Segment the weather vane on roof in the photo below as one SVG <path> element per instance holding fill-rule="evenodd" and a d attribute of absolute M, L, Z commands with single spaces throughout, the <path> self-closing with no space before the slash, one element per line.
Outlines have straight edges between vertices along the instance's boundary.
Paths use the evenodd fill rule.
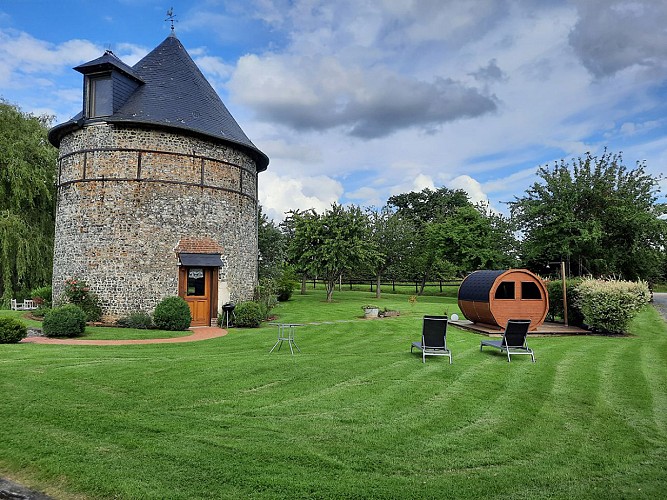
<path fill-rule="evenodd" d="M 178 21 L 174 18 L 176 17 L 173 12 L 173 7 L 171 7 L 167 12 L 167 17 L 164 21 L 170 21 L 171 23 L 171 30 L 173 33 L 174 29 L 174 23 Z"/>

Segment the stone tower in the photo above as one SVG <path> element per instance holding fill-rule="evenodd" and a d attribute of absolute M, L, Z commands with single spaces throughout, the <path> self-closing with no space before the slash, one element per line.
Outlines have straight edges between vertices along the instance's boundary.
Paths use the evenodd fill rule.
<path fill-rule="evenodd" d="M 61 295 L 66 278 L 75 277 L 86 280 L 100 299 L 106 321 L 112 320 L 138 310 L 151 312 L 162 298 L 179 294 L 190 304 L 194 325 L 206 325 L 215 320 L 223 302 L 251 300 L 257 280 L 257 174 L 266 169 L 270 160 L 248 139 L 173 32 L 162 43 L 131 68 L 110 52 L 74 69 L 83 74 L 83 109 L 75 118 L 54 127 L 49 134 L 50 143 L 59 148 L 53 282 L 54 299 Z"/>

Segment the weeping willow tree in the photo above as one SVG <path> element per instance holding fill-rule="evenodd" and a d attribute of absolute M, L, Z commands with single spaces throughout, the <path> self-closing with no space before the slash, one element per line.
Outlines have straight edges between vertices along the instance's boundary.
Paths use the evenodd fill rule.
<path fill-rule="evenodd" d="M 0 99 L 0 302 L 3 307 L 8 307 L 11 298 L 25 297 L 32 288 L 50 284 L 52 271 L 52 265 L 55 207 L 55 182 L 57 150 L 48 143 L 47 134 L 51 118 L 24 113 L 18 108 Z"/>

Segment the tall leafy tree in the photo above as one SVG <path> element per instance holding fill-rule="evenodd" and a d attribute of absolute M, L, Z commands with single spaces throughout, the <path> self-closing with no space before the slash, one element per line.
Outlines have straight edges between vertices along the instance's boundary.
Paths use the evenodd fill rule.
<path fill-rule="evenodd" d="M 320 216 L 313 210 L 292 215 L 294 235 L 290 242 L 289 254 L 299 267 L 314 276 L 324 278 L 326 285 L 327 302 L 332 302 L 334 287 L 343 272 L 364 267 L 377 256 L 377 252 L 368 237 L 368 226 L 365 216 L 359 207 L 354 206 L 347 208 L 335 203 Z"/>
<path fill-rule="evenodd" d="M 25 113 L 15 106 L 0 99 L 0 299 L 3 306 L 7 306 L 13 296 L 27 294 L 30 289 L 50 283 L 52 272 L 53 244 L 55 217 L 55 183 L 57 152 L 48 142 L 47 135 L 50 118 Z"/>
<path fill-rule="evenodd" d="M 426 188 L 420 192 L 413 192 L 396 195 L 389 198 L 388 205 L 395 208 L 398 215 L 404 219 L 412 221 L 416 230 L 414 250 L 409 257 L 409 262 L 402 267 L 411 269 L 411 278 L 422 283 L 418 294 L 422 295 L 426 282 L 430 279 L 444 277 L 452 271 L 451 266 L 445 265 L 443 260 L 438 258 L 437 248 L 429 244 L 429 226 L 434 223 L 441 223 L 454 214 L 459 207 L 472 206 L 466 192 L 462 190 L 452 190 L 444 186 L 435 190 Z"/>
<path fill-rule="evenodd" d="M 550 261 L 563 259 L 567 261 L 570 272 L 574 274 L 615 275 L 630 279 L 655 279 L 663 266 L 667 241 L 667 222 L 659 218 L 665 211 L 665 206 L 657 203 L 659 190 L 658 179 L 646 173 L 644 163 L 639 161 L 633 170 L 624 166 L 622 154 L 605 152 L 599 157 L 588 154 L 569 163 L 562 160 L 551 168 L 542 166 L 537 172 L 542 181 L 534 183 L 523 196 L 510 203 L 511 214 L 524 234 L 522 249 L 523 259 L 528 267 L 540 270 Z"/>
<path fill-rule="evenodd" d="M 458 208 L 452 215 L 441 222 L 434 222 L 428 225 L 426 234 L 428 243 L 436 256 L 454 269 L 457 274 L 465 274 L 480 269 L 498 269 L 513 267 L 512 251 L 513 239 L 511 233 L 511 226 L 507 220 L 500 215 L 494 214 L 483 205 L 475 206 L 470 205 Z"/>
<path fill-rule="evenodd" d="M 379 211 L 367 210 L 370 237 L 377 250 L 377 257 L 369 264 L 376 279 L 376 297 L 381 299 L 381 281 L 383 276 L 391 266 L 396 266 L 413 254 L 417 245 L 415 227 L 411 220 L 404 218 L 386 205 Z"/>
<path fill-rule="evenodd" d="M 279 275 L 286 257 L 286 237 L 281 230 L 263 211 L 261 205 L 258 207 L 258 224 L 259 272 L 259 279 L 268 278 L 274 278 Z"/>

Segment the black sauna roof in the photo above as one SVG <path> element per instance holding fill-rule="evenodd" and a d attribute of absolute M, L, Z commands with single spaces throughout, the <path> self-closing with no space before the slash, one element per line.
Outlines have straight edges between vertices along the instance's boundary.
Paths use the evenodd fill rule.
<path fill-rule="evenodd" d="M 465 301 L 489 302 L 489 297 L 490 291 L 494 283 L 499 276 L 506 272 L 506 270 L 480 270 L 474 272 L 467 276 L 460 286 L 458 295 L 458 299 Z"/>
<path fill-rule="evenodd" d="M 239 146 L 257 161 L 258 171 L 266 170 L 269 160 L 248 138 L 199 69 L 176 36 L 173 33 L 135 65 L 124 72 L 143 83 L 131 94 L 125 103 L 111 115 L 101 119 L 110 123 L 129 124 L 174 129 L 209 137 Z M 58 147 L 63 136 L 84 126 L 86 122 L 82 112 L 70 120 L 51 129 L 49 139 L 54 146 Z M 77 70 L 90 70 L 91 65 L 110 62 L 108 60 L 100 61 L 103 57 L 77 67 Z"/>

